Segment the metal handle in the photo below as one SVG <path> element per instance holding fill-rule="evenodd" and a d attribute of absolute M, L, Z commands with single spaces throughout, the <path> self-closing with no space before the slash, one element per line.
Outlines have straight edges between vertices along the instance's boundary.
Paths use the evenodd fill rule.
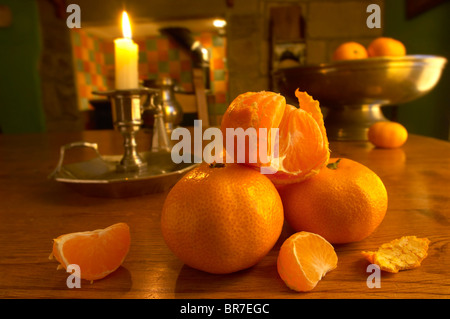
<path fill-rule="evenodd" d="M 96 143 L 92 143 L 81 141 L 77 142 L 75 142 L 71 143 L 61 146 L 60 151 L 60 157 L 56 167 L 53 171 L 49 176 L 49 178 L 53 178 L 55 175 L 59 173 L 62 167 L 62 165 L 64 161 L 65 151 L 73 148 L 80 147 L 86 147 L 94 149 L 97 155 L 101 158 L 101 156 L 98 150 L 98 144 Z"/>
<path fill-rule="evenodd" d="M 154 112 L 158 112 L 158 110 L 162 108 L 161 107 L 160 103 L 158 103 L 158 97 L 160 98 L 161 93 L 160 89 L 153 89 L 146 88 L 149 89 L 143 92 L 143 95 L 147 96 L 142 106 L 142 113 L 147 110 Z"/>

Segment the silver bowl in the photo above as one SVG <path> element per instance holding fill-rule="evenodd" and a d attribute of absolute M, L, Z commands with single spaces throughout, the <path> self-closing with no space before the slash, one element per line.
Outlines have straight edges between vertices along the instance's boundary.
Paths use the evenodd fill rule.
<path fill-rule="evenodd" d="M 325 127 L 330 140 L 366 140 L 368 127 L 378 121 L 387 120 L 382 113 L 381 106 L 396 105 L 412 101 L 426 94 L 433 89 L 439 80 L 447 60 L 443 57 L 427 55 L 409 55 L 404 57 L 380 57 L 354 60 L 338 61 L 331 63 L 281 69 L 274 72 L 274 83 L 277 91 L 284 95 L 290 104 L 299 105 L 295 95 L 296 88 L 306 92 L 320 102 L 321 106 L 326 107 Z"/>

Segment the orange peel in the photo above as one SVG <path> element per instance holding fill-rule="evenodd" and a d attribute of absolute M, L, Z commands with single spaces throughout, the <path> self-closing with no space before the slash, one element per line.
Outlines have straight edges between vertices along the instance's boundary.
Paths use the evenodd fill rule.
<path fill-rule="evenodd" d="M 362 254 L 370 263 L 378 265 L 381 270 L 392 273 L 397 273 L 402 270 L 406 270 L 416 268 L 420 266 L 422 261 L 427 257 L 430 240 L 426 238 L 418 238 L 415 236 L 404 236 L 387 243 L 381 245 L 377 251 L 363 251 Z"/>

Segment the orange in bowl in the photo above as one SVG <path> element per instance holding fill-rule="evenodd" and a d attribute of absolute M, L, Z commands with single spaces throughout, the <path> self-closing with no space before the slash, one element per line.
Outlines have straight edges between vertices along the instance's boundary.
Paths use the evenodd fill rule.
<path fill-rule="evenodd" d="M 335 61 L 346 60 L 363 59 L 368 57 L 368 53 L 365 47 L 361 44 L 353 41 L 351 41 L 343 43 L 336 48 L 333 54 L 332 59 Z"/>
<path fill-rule="evenodd" d="M 395 57 L 400 57 L 406 55 L 406 49 L 404 45 L 401 41 L 388 37 L 378 37 L 372 41 L 369 45 L 367 49 L 368 55 L 370 57 L 388 57 L 386 56 Z"/>

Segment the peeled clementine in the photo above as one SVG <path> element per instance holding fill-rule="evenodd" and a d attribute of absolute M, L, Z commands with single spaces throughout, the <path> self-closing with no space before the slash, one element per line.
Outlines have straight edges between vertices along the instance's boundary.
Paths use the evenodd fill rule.
<path fill-rule="evenodd" d="M 80 278 L 88 280 L 97 280 L 105 277 L 116 270 L 123 262 L 129 250 L 130 242 L 130 234 L 128 225 L 124 223 L 118 223 L 104 229 L 100 229 L 92 231 L 78 232 L 62 235 L 54 239 L 52 255 L 50 257 L 55 257 L 62 267 L 66 269 L 68 265 L 75 264 L 79 266 L 80 270 Z"/>
<path fill-rule="evenodd" d="M 393 56 L 406 56 L 406 49 L 404 45 L 401 41 L 388 37 L 378 37 L 371 42 L 368 47 L 367 50 L 369 57 Z"/>
<path fill-rule="evenodd" d="M 380 148 L 397 148 L 402 146 L 406 141 L 408 137 L 408 133 L 405 127 L 399 123 L 395 122 L 387 121 L 381 121 L 375 123 L 369 127 L 368 134 L 368 139 L 371 143 Z"/>
<path fill-rule="evenodd" d="M 262 145 L 258 145 L 261 138 L 260 129 L 265 129 L 267 133 L 265 140 L 267 149 L 266 153 L 270 156 L 271 146 L 271 132 L 270 128 L 278 128 L 281 122 L 286 106 L 286 101 L 284 97 L 273 92 L 261 91 L 263 92 L 250 92 L 244 93 L 236 97 L 229 106 L 223 116 L 221 126 L 222 133 L 224 137 L 224 147 L 232 161 L 243 163 L 257 167 L 263 166 L 267 159 L 259 156 L 259 150 Z M 257 141 L 250 141 L 250 138 L 245 140 L 245 145 L 239 145 L 239 141 L 237 137 L 230 136 L 229 129 L 246 131 L 254 129 L 256 134 Z M 233 146 L 227 145 L 229 139 L 233 139 Z M 245 156 L 241 159 L 241 153 Z"/>
<path fill-rule="evenodd" d="M 331 243 L 348 243 L 362 240 L 369 236 L 381 223 L 387 211 L 388 199 L 386 188 L 380 178 L 369 168 L 359 163 L 349 159 L 338 159 L 332 158 L 330 162 L 320 173 L 305 181 L 283 187 L 280 192 L 284 207 L 286 220 L 295 231 L 306 231 L 315 233 L 322 236 Z"/>
<path fill-rule="evenodd" d="M 336 48 L 333 54 L 332 59 L 336 61 L 343 60 L 363 59 L 368 57 L 368 54 L 366 49 L 362 44 L 352 41 L 348 42 L 343 43 Z"/>
<path fill-rule="evenodd" d="M 307 232 L 299 232 L 290 236 L 282 245 L 280 249 L 277 261 L 277 269 L 280 276 L 289 288 L 301 292 L 305 292 L 314 289 L 320 280 L 330 271 L 337 267 L 338 259 L 333 246 L 322 237 L 316 234 Z"/>
<path fill-rule="evenodd" d="M 295 94 L 299 102 L 298 108 L 288 104 L 282 95 L 272 92 L 248 92 L 239 96 L 230 104 L 223 117 L 221 128 L 226 142 L 229 129 L 245 129 L 252 128 L 256 130 L 258 137 L 255 150 L 252 149 L 253 144 L 248 142 L 240 150 L 236 149 L 237 142 L 232 150 L 234 162 L 239 162 L 236 156 L 242 149 L 246 153 L 244 164 L 259 168 L 271 168 L 272 174 L 265 175 L 275 184 L 287 184 L 303 180 L 318 173 L 328 160 L 329 156 L 329 144 L 324 125 L 323 116 L 318 102 L 306 93 L 297 90 Z M 278 129 L 278 142 L 272 142 L 271 128 Z M 260 137 L 260 129 L 266 130 L 268 134 L 266 139 Z M 268 155 L 265 161 L 260 155 L 261 147 Z M 256 153 L 258 154 L 255 161 L 251 162 L 249 155 Z M 225 144 L 225 148 L 229 154 L 230 150 Z M 278 150 L 272 146 L 278 146 Z"/>
<path fill-rule="evenodd" d="M 176 183 L 169 193 L 164 204 L 161 217 L 161 227 L 163 237 L 167 245 L 178 258 L 190 267 L 210 273 L 221 274 L 230 273 L 251 267 L 259 262 L 272 248 L 280 236 L 284 220 L 282 203 L 276 188 L 267 177 L 255 170 L 243 165 L 235 164 L 209 164 L 204 163 L 186 174 L 182 179 Z"/>

